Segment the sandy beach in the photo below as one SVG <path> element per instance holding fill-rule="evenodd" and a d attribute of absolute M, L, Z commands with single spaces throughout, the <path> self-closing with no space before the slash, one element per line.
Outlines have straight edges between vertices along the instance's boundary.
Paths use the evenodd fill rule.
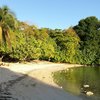
<path fill-rule="evenodd" d="M 81 65 L 70 64 L 52 63 L 44 61 L 38 61 L 40 62 L 23 63 L 11 63 L 3 65 L 0 66 L 0 100 L 2 99 L 3 100 L 82 100 L 82 99 L 78 97 L 66 92 L 56 84 L 54 82 L 52 76 L 52 72 L 56 72 L 55 71 L 67 69 L 73 67 L 77 67 Z"/>

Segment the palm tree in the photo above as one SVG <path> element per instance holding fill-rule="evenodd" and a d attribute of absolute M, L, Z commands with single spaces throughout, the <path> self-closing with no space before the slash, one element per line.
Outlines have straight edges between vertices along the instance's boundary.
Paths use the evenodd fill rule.
<path fill-rule="evenodd" d="M 10 11 L 10 9 L 6 6 L 2 6 L 4 7 L 0 8 L 0 40 L 1 44 L 4 43 L 7 48 L 8 46 L 11 50 L 11 42 L 10 38 L 11 34 L 10 35 L 10 30 L 14 30 L 16 27 L 16 23 L 17 21 L 15 17 L 14 18 L 14 13 Z"/>

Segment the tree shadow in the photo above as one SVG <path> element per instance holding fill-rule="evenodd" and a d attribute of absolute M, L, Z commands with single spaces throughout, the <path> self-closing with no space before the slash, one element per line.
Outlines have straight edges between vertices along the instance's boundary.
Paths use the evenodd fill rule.
<path fill-rule="evenodd" d="M 74 96 L 73 95 L 68 93 L 61 89 L 47 84 L 37 79 L 27 75 L 28 74 L 23 74 L 14 72 L 10 70 L 7 68 L 0 67 L 0 100 L 82 100 L 81 98 Z"/>

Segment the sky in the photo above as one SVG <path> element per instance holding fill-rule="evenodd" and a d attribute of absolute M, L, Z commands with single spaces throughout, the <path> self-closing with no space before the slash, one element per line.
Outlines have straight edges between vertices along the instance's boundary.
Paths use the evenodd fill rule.
<path fill-rule="evenodd" d="M 96 16 L 99 20 L 100 18 L 100 0 L 0 0 L 0 7 L 4 6 L 2 5 L 7 5 L 15 14 L 18 20 L 27 22 L 27 23 L 36 25 L 36 26 L 40 28 L 44 27 L 54 29 L 58 28 L 59 29 L 65 29 L 71 26 L 73 26 L 77 25 L 80 20 L 90 16 Z"/>

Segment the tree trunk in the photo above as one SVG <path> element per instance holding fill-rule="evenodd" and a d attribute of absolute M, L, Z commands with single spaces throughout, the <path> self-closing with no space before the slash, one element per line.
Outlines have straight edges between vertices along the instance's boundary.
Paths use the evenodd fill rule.
<path fill-rule="evenodd" d="M 0 57 L 0 62 L 2 62 L 3 56 Z"/>
<path fill-rule="evenodd" d="M 2 27 L 0 25 L 0 42 L 2 42 Z"/>

